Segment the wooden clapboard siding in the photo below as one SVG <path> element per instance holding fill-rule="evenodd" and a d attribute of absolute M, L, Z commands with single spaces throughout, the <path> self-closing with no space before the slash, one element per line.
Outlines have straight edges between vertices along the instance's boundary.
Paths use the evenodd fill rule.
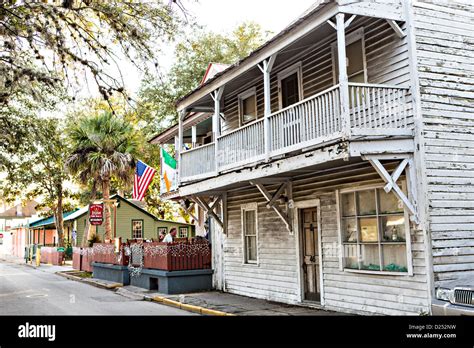
<path fill-rule="evenodd" d="M 326 307 L 343 311 L 377 313 L 381 314 L 394 315 L 418 314 L 424 312 L 429 312 L 429 305 L 425 262 L 423 234 L 412 230 L 412 257 L 414 268 L 414 276 L 377 275 L 346 272 L 340 270 L 338 257 L 331 253 L 323 252 L 323 262 L 324 292 Z M 336 197 L 334 193 L 320 196 L 321 206 L 321 223 L 323 243 L 328 243 L 328 249 L 331 249 L 331 243 L 337 243 L 338 237 L 336 202 Z"/>
<path fill-rule="evenodd" d="M 227 202 L 228 210 L 228 233 L 224 243 L 224 250 L 225 287 L 228 292 L 264 299 L 289 303 L 295 303 L 299 301 L 297 278 L 297 259 L 295 239 L 283 228 L 281 220 L 275 214 L 273 210 L 268 210 L 265 206 L 265 202 L 262 196 L 257 190 L 252 188 L 241 192 L 229 193 Z M 258 265 L 244 264 L 241 219 L 241 204 L 258 202 Z"/>
<path fill-rule="evenodd" d="M 143 239 L 155 239 L 158 237 L 157 232 L 159 227 L 165 227 L 169 230 L 174 227 L 179 231 L 180 227 L 188 227 L 188 236 L 193 236 L 194 230 L 191 225 L 165 220 L 160 220 L 147 213 L 130 203 L 125 202 L 123 199 L 120 199 L 120 204 L 117 210 L 116 221 L 117 219 L 116 237 L 121 237 L 123 241 L 125 241 L 132 238 L 132 220 L 139 220 L 143 221 Z M 88 212 L 75 219 L 77 226 L 77 245 L 81 245 L 86 222 L 89 218 Z M 105 235 L 105 223 L 97 227 L 97 231 L 100 238 L 103 240 Z M 114 231 L 114 213 L 112 208 L 111 210 L 111 217 L 112 235 Z"/>
<path fill-rule="evenodd" d="M 321 233 L 323 256 L 324 297 L 326 308 L 347 312 L 362 313 L 373 313 L 394 315 L 417 314 L 429 311 L 429 306 L 425 257 L 424 236 L 421 231 L 412 230 L 412 260 L 414 268 L 414 276 L 402 276 L 354 273 L 341 271 L 339 267 L 339 258 L 331 253 L 339 239 L 338 222 L 335 190 L 345 188 L 382 183 L 381 179 L 371 166 L 363 162 L 332 169 L 295 180 L 293 184 L 293 197 L 296 202 L 320 198 Z M 298 264 L 297 235 L 291 236 L 273 210 L 267 209 L 261 194 L 254 187 L 228 193 L 228 233 L 223 246 L 225 270 L 225 287 L 228 292 L 270 300 L 292 303 L 298 302 L 301 298 L 298 274 Z M 258 238 L 259 266 L 243 264 L 243 249 L 241 219 L 241 204 L 258 202 L 258 215 L 259 233 Z M 385 164 L 389 171 L 395 170 L 397 162 Z M 274 192 L 279 185 L 268 185 L 269 192 Z"/>
<path fill-rule="evenodd" d="M 368 83 L 398 85 L 407 85 L 410 80 L 407 38 L 400 39 L 386 21 L 382 19 L 358 16 L 347 29 L 347 35 L 363 27 L 365 44 Z M 273 68 L 270 81 L 271 85 L 271 109 L 273 113 L 279 110 L 278 87 L 278 81 L 277 76 L 279 72 L 298 62 L 302 63 L 302 76 L 303 98 L 307 98 L 329 88 L 337 83 L 334 77 L 334 53 L 331 45 L 336 42 L 336 31 L 322 42 L 317 42 L 301 51 L 296 53 L 292 59 L 279 63 Z M 223 111 L 226 119 L 222 123 L 222 133 L 224 134 L 239 127 L 238 94 L 252 87 L 256 87 L 257 103 L 257 118 L 264 117 L 264 104 L 263 75 L 248 82 L 240 88 L 225 95 Z M 413 120 L 409 119 L 408 124 L 412 124 Z M 401 27 L 405 31 L 405 23 Z"/>
<path fill-rule="evenodd" d="M 76 219 L 77 236 L 76 241 L 76 245 L 79 246 L 81 245 L 85 227 L 86 223 L 87 215 L 83 215 Z"/>
<path fill-rule="evenodd" d="M 428 207 L 433 253 L 433 267 L 435 282 L 457 278 L 464 275 L 474 276 L 474 190 L 472 186 L 474 179 L 473 171 L 474 165 L 474 64 L 474 26 L 473 22 L 474 4 L 469 1 L 443 1 L 415 3 L 415 31 L 424 136 Z"/>

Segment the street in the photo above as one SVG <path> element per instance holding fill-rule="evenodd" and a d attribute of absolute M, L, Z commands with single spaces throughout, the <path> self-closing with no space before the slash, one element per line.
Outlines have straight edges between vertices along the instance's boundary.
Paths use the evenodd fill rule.
<path fill-rule="evenodd" d="M 195 314 L 175 308 L 161 305 L 153 302 L 132 300 L 117 294 L 112 291 L 98 288 L 91 285 L 69 280 L 53 273 L 49 273 L 23 265 L 0 262 L 0 315 L 174 315 L 195 315 Z"/>

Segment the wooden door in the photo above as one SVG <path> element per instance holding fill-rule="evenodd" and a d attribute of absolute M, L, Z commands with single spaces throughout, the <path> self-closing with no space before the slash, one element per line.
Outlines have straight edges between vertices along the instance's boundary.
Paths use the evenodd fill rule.
<path fill-rule="evenodd" d="M 300 142 L 300 128 L 301 116 L 294 109 L 290 109 L 285 112 L 283 120 L 283 147 L 294 145 Z M 298 75 L 295 71 L 295 73 L 281 80 L 281 105 L 283 109 L 299 102 L 300 100 Z"/>
<path fill-rule="evenodd" d="M 320 283 L 319 260 L 318 223 L 317 221 L 318 217 L 317 208 L 309 208 L 301 211 L 301 216 L 302 246 L 304 289 L 304 299 L 311 301 L 320 301 Z"/>
<path fill-rule="evenodd" d="M 295 73 L 281 80 L 281 90 L 282 104 L 282 108 L 285 108 L 296 103 L 300 101 L 299 91 L 299 87 L 298 76 L 296 72 Z"/>

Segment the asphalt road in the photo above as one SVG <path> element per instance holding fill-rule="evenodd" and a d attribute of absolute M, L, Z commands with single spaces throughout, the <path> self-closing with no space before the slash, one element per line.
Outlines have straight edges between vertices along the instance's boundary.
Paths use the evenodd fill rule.
<path fill-rule="evenodd" d="M 113 291 L 99 288 L 86 284 L 70 280 L 55 274 L 42 271 L 23 265 L 0 262 L 0 315 L 174 315 L 195 315 L 195 314 L 175 308 L 162 305 L 153 302 L 133 300 L 114 293 Z"/>

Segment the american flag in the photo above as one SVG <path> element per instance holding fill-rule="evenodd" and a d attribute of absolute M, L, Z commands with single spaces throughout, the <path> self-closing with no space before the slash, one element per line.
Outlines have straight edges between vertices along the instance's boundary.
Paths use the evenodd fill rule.
<path fill-rule="evenodd" d="M 146 190 L 147 190 L 156 172 L 156 170 L 142 162 L 143 161 L 138 161 L 136 168 L 134 179 L 133 195 L 132 196 L 134 200 L 138 200 L 140 201 L 144 198 Z"/>

